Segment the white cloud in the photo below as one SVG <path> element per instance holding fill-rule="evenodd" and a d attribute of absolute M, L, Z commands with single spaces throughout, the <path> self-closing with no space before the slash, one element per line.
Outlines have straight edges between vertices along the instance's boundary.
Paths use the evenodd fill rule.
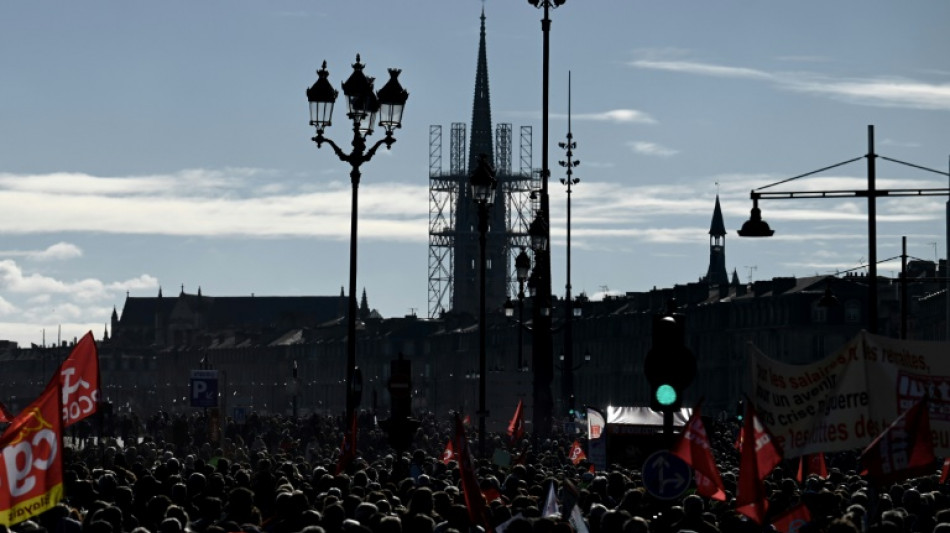
<path fill-rule="evenodd" d="M 686 61 L 667 61 L 637 60 L 630 63 L 632 67 L 715 77 L 747 79 L 769 82 L 782 89 L 821 95 L 856 104 L 880 106 L 941 110 L 950 110 L 950 83 L 937 84 L 908 79 L 887 77 L 867 78 L 834 78 L 822 74 L 803 72 L 770 72 L 756 69 Z"/>
<path fill-rule="evenodd" d="M 279 182 L 275 180 L 259 186 L 253 183 L 254 178 L 267 175 L 267 171 L 252 169 L 226 169 L 222 170 L 188 170 L 164 176 L 111 178 L 66 174 L 32 175 L 0 174 L 0 222 L 7 232 L 18 234 L 78 232 L 196 236 L 246 236 L 269 237 L 316 235 L 334 239 L 349 238 L 351 191 L 350 183 Z M 361 237 L 417 242 L 425 240 L 428 214 L 428 190 L 425 184 L 375 183 L 360 189 L 360 213 Z M 46 256 L 63 258 L 78 251 L 64 244 L 47 249 Z M 5 255 L 25 255 L 14 252 Z"/>
<path fill-rule="evenodd" d="M 632 109 L 616 109 L 598 113 L 586 113 L 572 114 L 571 119 L 576 120 L 602 121 L 606 122 L 627 123 L 655 124 L 657 121 L 647 113 Z M 554 118 L 567 118 L 567 115 L 561 114 L 550 114 Z"/>
<path fill-rule="evenodd" d="M 18 312 L 18 308 L 13 304 L 8 301 L 1 296 L 0 297 L 0 316 L 8 316 Z"/>
<path fill-rule="evenodd" d="M 82 251 L 78 246 L 64 242 L 60 242 L 50 246 L 44 250 L 31 253 L 28 257 L 40 261 L 46 261 L 70 259 L 82 256 Z"/>
<path fill-rule="evenodd" d="M 644 155 L 663 157 L 668 157 L 678 154 L 677 150 L 666 147 L 656 143 L 643 141 L 632 141 L 627 143 L 634 152 Z"/>

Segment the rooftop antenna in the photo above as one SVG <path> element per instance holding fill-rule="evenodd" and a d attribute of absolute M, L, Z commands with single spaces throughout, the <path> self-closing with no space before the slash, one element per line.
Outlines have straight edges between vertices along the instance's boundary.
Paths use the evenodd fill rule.
<path fill-rule="evenodd" d="M 750 266 L 744 266 L 744 268 L 746 268 L 748 272 L 748 283 L 752 283 L 753 281 L 753 272 L 757 270 L 757 265 L 752 265 Z"/>

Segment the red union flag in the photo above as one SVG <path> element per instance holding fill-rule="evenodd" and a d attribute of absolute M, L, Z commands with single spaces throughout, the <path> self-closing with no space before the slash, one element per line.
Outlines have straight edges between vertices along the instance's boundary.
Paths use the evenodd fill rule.
<path fill-rule="evenodd" d="M 442 461 L 445 465 L 456 459 L 456 455 L 454 451 L 451 438 L 447 443 L 444 449 L 442 456 Z"/>
<path fill-rule="evenodd" d="M 57 387 L 49 386 L 40 396 L 13 420 L 0 438 L 2 457 L 0 461 L 0 524 L 10 526 L 35 517 L 59 502 L 63 493 L 62 440 L 61 396 Z"/>
<path fill-rule="evenodd" d="M 48 387 L 54 383 L 61 392 L 62 396 L 62 417 L 66 427 L 82 420 L 95 413 L 98 409 L 99 397 L 99 375 L 98 350 L 91 330 L 76 344 L 67 359 L 63 361 Z"/>
<path fill-rule="evenodd" d="M 508 426 L 508 434 L 512 444 L 516 444 L 524 437 L 525 433 L 523 406 L 522 400 L 519 400 L 514 414 Z"/>
<path fill-rule="evenodd" d="M 697 405 L 688 421 L 677 444 L 671 451 L 675 455 L 691 466 L 693 470 L 698 493 L 711 499 L 726 501 L 726 496 L 724 486 L 713 456 L 707 435 L 701 419 L 700 406 Z"/>
<path fill-rule="evenodd" d="M 859 462 L 862 469 L 860 473 L 873 481 L 883 484 L 888 484 L 933 472 L 935 459 L 929 419 L 929 403 L 925 397 L 902 414 L 864 450 L 859 458 Z"/>
<path fill-rule="evenodd" d="M 569 452 L 569 457 L 572 463 L 576 465 L 585 460 L 587 460 L 587 457 L 582 448 L 579 441 L 575 440 L 572 445 Z"/>
<path fill-rule="evenodd" d="M 451 442 L 458 461 L 461 485 L 470 523 L 484 527 L 485 531 L 491 531 L 487 516 L 485 503 L 474 468 L 473 459 L 467 441 L 463 422 L 456 413 L 455 418 L 455 432 Z"/>
<path fill-rule="evenodd" d="M 796 533 L 811 521 L 811 515 L 806 505 L 800 503 L 788 510 L 774 520 L 772 524 L 779 533 Z"/>
<path fill-rule="evenodd" d="M 748 517 L 759 524 L 763 524 L 768 508 L 768 498 L 762 481 L 782 461 L 782 454 L 768 430 L 758 418 L 751 401 L 746 400 L 746 412 L 743 425 L 739 474 L 736 497 L 736 511 Z"/>

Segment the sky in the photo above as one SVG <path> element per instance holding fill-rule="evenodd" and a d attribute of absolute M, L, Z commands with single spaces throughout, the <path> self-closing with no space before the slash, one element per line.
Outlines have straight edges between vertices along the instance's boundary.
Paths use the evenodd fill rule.
<path fill-rule="evenodd" d="M 481 10 L 485 11 L 493 122 L 533 127 L 533 167 L 541 167 L 542 12 L 523 0 L 271 1 L 228 0 L 145 2 L 0 2 L 0 338 L 26 345 L 76 339 L 89 330 L 101 339 L 114 308 L 121 314 L 125 297 L 201 292 L 207 296 L 336 295 L 347 285 L 350 189 L 347 165 L 313 142 L 305 93 L 324 59 L 335 87 L 348 77 L 357 53 L 380 87 L 391 67 L 403 69 L 399 79 L 410 94 L 396 144 L 364 165 L 360 189 L 358 287 L 366 290 L 370 306 L 388 317 L 428 313 L 429 126 L 470 121 Z M 867 154 L 872 124 L 876 154 L 946 173 L 950 162 L 950 2 L 855 0 L 797 2 L 570 0 L 550 14 L 550 131 L 553 291 L 564 294 L 566 190 L 560 184 L 570 71 L 577 184 L 572 193 L 571 287 L 592 297 L 696 282 L 708 269 L 709 229 L 716 194 L 720 197 L 726 228 L 726 264 L 743 282 L 859 269 L 868 262 L 867 200 L 856 198 L 761 202 L 763 217 L 777 233 L 770 239 L 740 239 L 735 232 L 750 215 L 750 190 Z M 946 196 L 878 200 L 878 259 L 898 257 L 906 235 L 909 256 L 929 260 L 946 257 Z M 767 190 L 861 190 L 867 188 L 865 159 Z M 877 188 L 947 188 L 946 175 L 877 159 Z M 327 136 L 348 145 L 341 100 Z M 894 258 L 879 265 L 881 275 L 895 276 L 901 262 Z M 447 134 L 442 158 L 448 166 Z"/>

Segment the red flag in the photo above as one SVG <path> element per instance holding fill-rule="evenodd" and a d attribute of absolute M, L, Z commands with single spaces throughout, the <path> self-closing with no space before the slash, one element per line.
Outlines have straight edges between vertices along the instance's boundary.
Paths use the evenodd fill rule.
<path fill-rule="evenodd" d="M 945 483 L 950 475 L 950 456 L 944 460 L 940 478 L 938 483 L 942 484 Z"/>
<path fill-rule="evenodd" d="M 3 403 L 0 403 L 0 423 L 7 423 L 11 422 L 15 418 L 13 414 L 9 411 Z"/>
<path fill-rule="evenodd" d="M 471 524 L 481 526 L 487 531 L 492 531 L 487 517 L 484 498 L 480 490 L 478 481 L 476 477 L 471 453 L 469 449 L 462 421 L 456 413 L 455 422 L 455 432 L 452 443 L 459 465 L 462 489 Z"/>
<path fill-rule="evenodd" d="M 523 401 L 519 400 L 513 417 L 510 422 L 508 428 L 508 434 L 513 445 L 519 442 L 525 436 L 525 428 L 523 408 Z"/>
<path fill-rule="evenodd" d="M 10 526 L 39 515 L 59 502 L 63 495 L 62 432 L 64 424 L 61 414 L 61 394 L 58 386 L 48 386 L 45 391 L 15 418 L 0 437 L 0 448 L 2 452 L 0 463 L 0 524 Z"/>
<path fill-rule="evenodd" d="M 801 530 L 803 526 L 811 521 L 810 513 L 807 507 L 803 502 L 787 510 L 774 520 L 772 524 L 779 533 L 793 533 Z"/>
<path fill-rule="evenodd" d="M 453 447 L 451 438 L 447 443 L 444 449 L 442 456 L 442 463 L 447 464 L 451 461 L 457 459 Z"/>
<path fill-rule="evenodd" d="M 690 418 L 687 422 L 677 444 L 670 451 L 693 468 L 697 491 L 702 496 L 721 501 L 726 501 L 726 496 L 724 486 L 719 472 L 716 466 L 707 435 L 701 419 L 701 411 L 699 406 L 694 408 Z"/>
<path fill-rule="evenodd" d="M 816 454 L 808 454 L 800 457 L 799 466 L 796 479 L 801 484 L 810 474 L 816 474 L 821 478 L 827 478 L 828 474 L 823 451 Z"/>
<path fill-rule="evenodd" d="M 98 350 L 91 331 L 85 334 L 73 348 L 70 354 L 62 363 L 57 372 L 50 381 L 50 385 L 54 384 L 62 392 L 62 416 L 66 427 L 82 420 L 94 414 L 98 410 L 100 388 Z"/>
<path fill-rule="evenodd" d="M 471 419 L 470 415 L 466 414 L 463 419 L 463 423 L 465 427 L 471 427 Z"/>
<path fill-rule="evenodd" d="M 579 441 L 575 440 L 572 445 L 569 452 L 569 456 L 572 463 L 576 465 L 585 460 L 587 460 L 587 457 L 580 444 Z"/>
<path fill-rule="evenodd" d="M 347 430 L 345 431 L 343 440 L 341 446 L 341 452 L 336 469 L 335 474 L 339 474 L 345 471 L 348 466 L 357 456 L 357 435 L 358 437 L 357 413 L 354 411 L 351 415 Z"/>
<path fill-rule="evenodd" d="M 879 483 L 887 484 L 926 474 L 932 471 L 936 458 L 934 454 L 929 418 L 929 403 L 925 398 L 915 404 L 908 410 L 902 414 L 863 451 L 860 457 L 861 474 Z"/>
<path fill-rule="evenodd" d="M 757 417 L 752 402 L 747 400 L 746 414 L 744 420 L 742 446 L 736 500 L 736 511 L 748 517 L 759 524 L 763 524 L 768 507 L 768 502 L 762 481 L 782 460 L 782 454 L 768 430 Z"/>

